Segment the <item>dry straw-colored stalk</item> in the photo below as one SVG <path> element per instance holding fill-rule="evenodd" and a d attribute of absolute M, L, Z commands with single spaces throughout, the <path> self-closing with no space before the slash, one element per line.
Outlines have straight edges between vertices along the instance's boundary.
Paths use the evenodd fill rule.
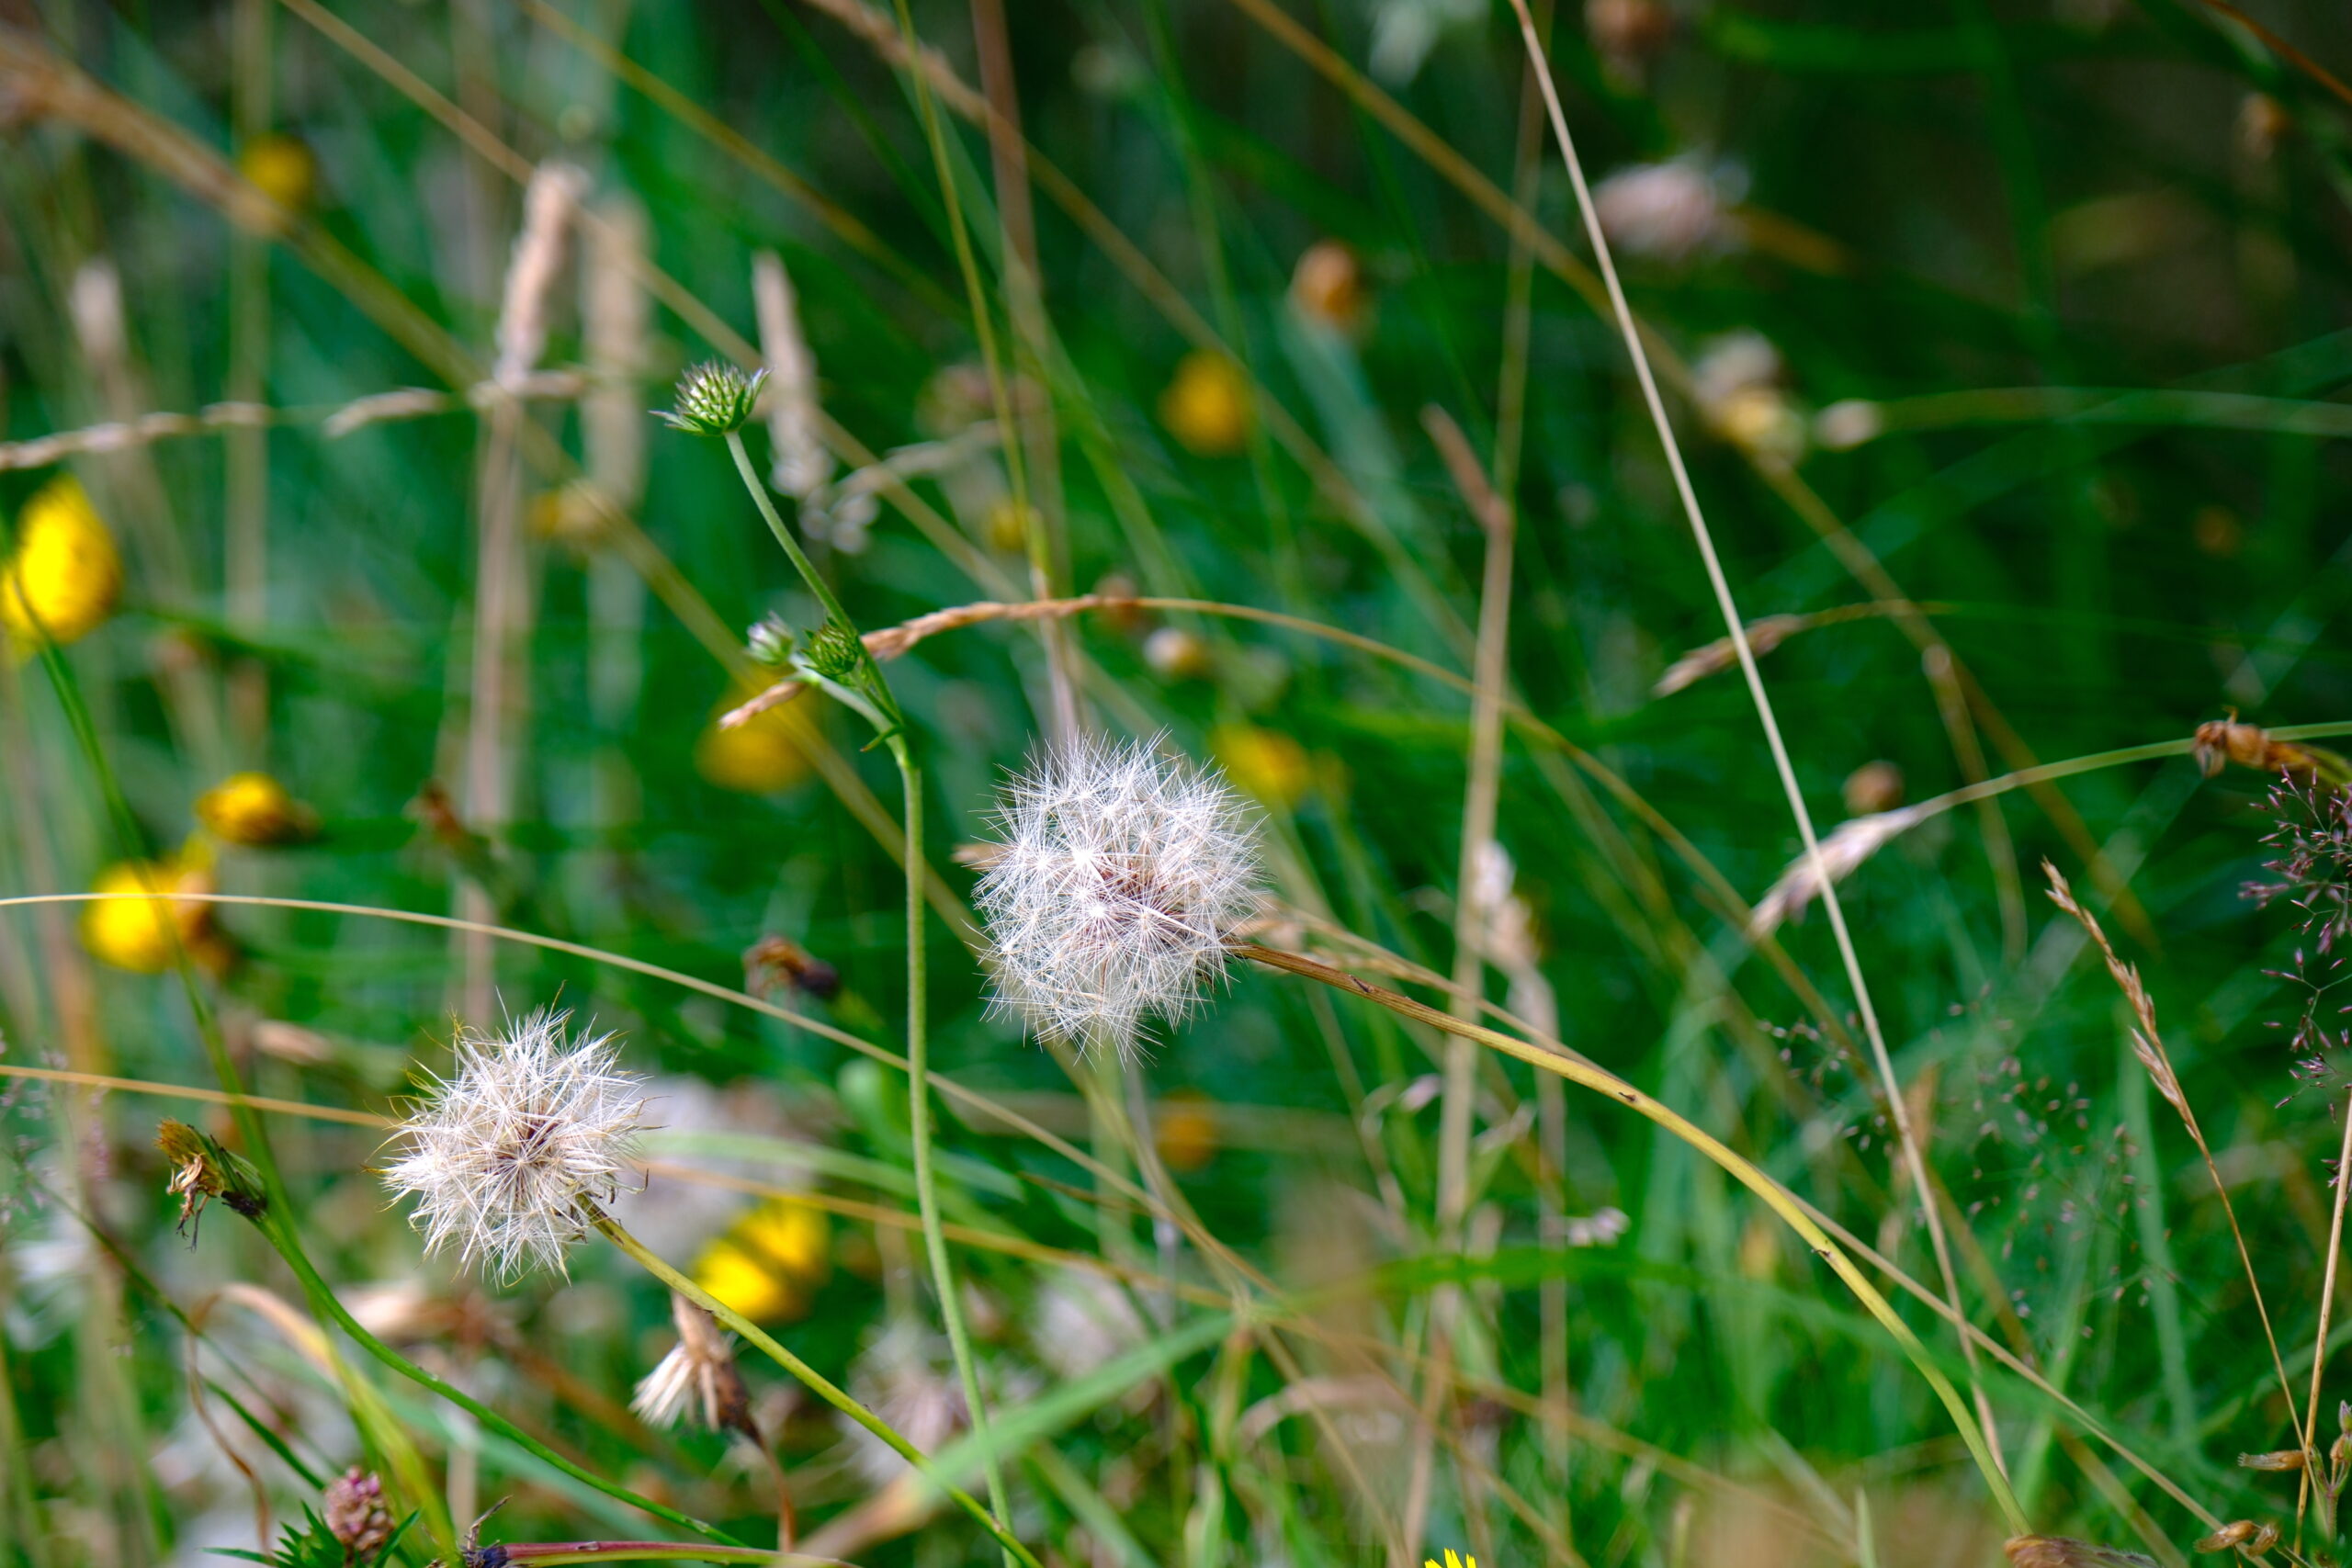
<path fill-rule="evenodd" d="M 815 496 L 831 476 L 833 457 L 820 439 L 816 362 L 801 326 L 795 290 L 780 254 L 763 250 L 753 257 L 752 293 L 763 355 L 770 376 L 763 397 L 773 450 L 771 481 L 776 490 L 805 502 Z"/>
<path fill-rule="evenodd" d="M 1934 1258 L 1954 1317 L 1964 1320 L 1957 1274 L 1917 1134 L 1876 1013 L 1875 1006 L 1788 751 L 1730 585 L 1666 408 L 1643 330 L 1627 299 L 1552 75 L 1547 55 L 1527 0 L 1512 0 L 1513 8 L 1605 292 L 1716 603 L 1731 640 L 1785 798 L 1815 874 L 1824 904 Z M 1964 1334 L 1960 1340 L 1974 1404 L 1973 1421 L 1954 1410 L 1962 1438 L 1983 1467 L 1985 1483 L 2004 1512 L 2021 1531 L 2023 1514 L 2008 1481 L 1996 1423 L 1979 1376 L 1974 1345 Z"/>
<path fill-rule="evenodd" d="M 2267 1305 L 2228 1189 L 2193 1110 L 2188 1100 L 2156 1025 L 2153 1001 L 2136 968 L 2120 960 L 2097 919 L 2075 899 L 2066 880 L 2052 863 L 2042 862 L 2052 901 L 2083 927 L 2120 991 L 2136 1021 L 2131 1036 L 2133 1051 L 2159 1094 L 2174 1108 L 2202 1159 L 2231 1230 L 2263 1328 L 2299 1446 L 2309 1449 L 2308 1428 L 2296 1405 Z"/>

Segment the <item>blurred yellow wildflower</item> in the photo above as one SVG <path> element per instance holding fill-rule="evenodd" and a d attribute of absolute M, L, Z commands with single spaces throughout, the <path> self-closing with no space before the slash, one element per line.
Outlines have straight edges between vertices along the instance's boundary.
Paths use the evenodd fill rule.
<path fill-rule="evenodd" d="M 983 527 L 990 548 L 1008 553 L 1017 553 L 1025 549 L 1032 520 L 1039 516 L 1035 507 L 1022 505 L 1008 496 L 998 500 L 988 509 Z"/>
<path fill-rule="evenodd" d="M 1218 1148 L 1218 1128 L 1213 1103 L 1194 1091 L 1177 1090 L 1163 1100 L 1154 1119 L 1155 1151 L 1168 1168 L 1180 1174 L 1195 1172 L 1206 1167 Z"/>
<path fill-rule="evenodd" d="M 307 840 L 316 829 L 316 814 L 309 807 L 294 799 L 280 782 L 265 773 L 245 772 L 232 774 L 197 798 L 193 813 L 204 828 L 225 842 L 250 847 L 279 845 Z"/>
<path fill-rule="evenodd" d="M 1462 1558 L 1451 1548 L 1444 1552 L 1443 1568 L 1477 1568 L 1476 1557 Z M 1433 1559 L 1425 1559 L 1424 1568 L 1440 1568 L 1438 1562 Z"/>
<path fill-rule="evenodd" d="M 1228 357 L 1204 349 L 1186 354 L 1159 400 L 1159 412 L 1163 424 L 1185 447 L 1201 456 L 1225 456 L 1241 451 L 1247 440 L 1250 416 L 1250 389 L 1238 367 Z"/>
<path fill-rule="evenodd" d="M 780 1198 L 763 1203 L 704 1249 L 691 1272 L 697 1284 L 725 1304 L 754 1321 L 768 1322 L 797 1316 L 807 1309 L 808 1296 L 830 1274 L 831 1229 L 824 1212 L 793 1199 Z"/>
<path fill-rule="evenodd" d="M 298 212 L 309 207 L 318 191 L 318 167 L 315 155 L 302 140 L 282 132 L 266 132 L 247 142 L 236 157 L 239 170 L 245 178 L 285 209 Z"/>
<path fill-rule="evenodd" d="M 93 882 L 92 892 L 106 894 L 148 893 L 165 896 L 140 899 L 110 898 L 85 904 L 82 918 L 82 942 L 92 954 L 110 965 L 137 973 L 156 974 L 171 968 L 181 947 L 209 969 L 225 967 L 229 951 L 212 928 L 210 905 L 167 897 L 174 894 L 209 893 L 214 886 L 209 860 L 198 846 L 158 861 L 120 863 L 105 868 Z"/>
<path fill-rule="evenodd" d="M 67 473 L 51 479 L 28 500 L 18 514 L 14 550 L 0 575 L 0 623 L 14 651 L 21 658 L 40 648 L 43 631 L 60 645 L 76 640 L 99 626 L 113 609 L 122 583 L 121 560 L 114 540 L 77 479 Z"/>
<path fill-rule="evenodd" d="M 748 794 L 768 794 L 782 791 L 805 780 L 813 770 L 809 754 L 820 739 L 809 708 L 811 699 L 805 697 L 767 710 L 731 728 L 711 722 L 697 739 L 695 755 L 696 768 L 708 782 L 723 789 Z"/>
<path fill-rule="evenodd" d="M 1305 748 L 1292 736 L 1277 731 L 1238 723 L 1216 726 L 1209 734 L 1210 748 L 1232 783 L 1244 792 L 1267 804 L 1290 809 L 1302 799 L 1314 781 L 1314 767 Z"/>

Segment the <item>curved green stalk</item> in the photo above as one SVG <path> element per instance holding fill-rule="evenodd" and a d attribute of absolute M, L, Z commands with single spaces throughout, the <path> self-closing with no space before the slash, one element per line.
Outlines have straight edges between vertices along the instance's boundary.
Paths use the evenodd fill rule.
<path fill-rule="evenodd" d="M 1026 1568 L 1042 1568 L 1036 1558 L 975 1498 L 948 1481 L 928 1457 L 881 1419 L 735 1309 L 731 1308 L 663 1260 L 598 1208 L 583 1199 L 582 1207 L 594 1227 L 670 1289 L 704 1309 L 745 1338 L 824 1401 L 890 1447 L 981 1525 Z"/>
<path fill-rule="evenodd" d="M 950 1255 L 944 1235 L 932 1159 L 924 929 L 922 780 L 894 694 L 876 661 L 829 584 L 820 577 L 778 513 L 753 468 L 739 430 L 724 435 L 740 477 L 775 536 L 834 626 L 844 631 L 859 662 L 854 674 L 838 682 L 818 679 L 836 695 L 865 714 L 886 743 L 901 775 L 904 804 L 904 866 L 907 893 L 909 1095 L 915 1184 L 930 1269 L 973 1430 L 977 1435 L 987 1431 L 986 1408 Z M 1011 1510 L 1001 1461 L 990 1449 L 983 1464 L 995 1535 L 1011 1543 Z"/>
<path fill-rule="evenodd" d="M 1237 954 L 1274 969 L 1317 980 L 1443 1032 L 1471 1040 L 1617 1100 L 1660 1126 L 1748 1188 L 1821 1258 L 1894 1338 L 1941 1401 L 2014 1534 L 2030 1535 L 2032 1530 L 1969 1404 L 1893 1306 L 1792 1194 L 1773 1178 L 1685 1117 L 1603 1068 L 1469 1022 L 1302 954 L 1242 942 L 1231 949 Z"/>

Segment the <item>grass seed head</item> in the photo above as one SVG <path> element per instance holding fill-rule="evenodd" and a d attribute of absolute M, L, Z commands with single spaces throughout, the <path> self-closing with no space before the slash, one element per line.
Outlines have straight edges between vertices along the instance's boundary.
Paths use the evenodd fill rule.
<path fill-rule="evenodd" d="M 424 1233 L 430 1254 L 455 1245 L 465 1266 L 480 1263 L 503 1281 L 537 1266 L 564 1271 L 567 1248 L 583 1233 L 582 1200 L 605 1203 L 618 1194 L 643 1122 L 641 1079 L 618 1068 L 616 1041 L 609 1034 L 573 1043 L 566 1028 L 569 1015 L 541 1009 L 493 1038 L 465 1032 L 457 1041 L 457 1068 L 395 1132 L 407 1149 L 382 1175 L 395 1195 L 419 1199 L 411 1223 Z"/>
<path fill-rule="evenodd" d="M 1046 750 L 1011 784 L 1000 812 L 1002 849 L 975 894 L 987 928 L 996 1009 L 1023 1014 L 1040 1037 L 1133 1053 L 1152 1017 L 1180 1022 L 1199 1005 L 1204 983 L 1223 976 L 1228 933 L 1259 907 L 1260 874 L 1257 830 L 1246 807 L 1218 773 L 1161 757 L 1153 745 L 1087 739 Z"/>

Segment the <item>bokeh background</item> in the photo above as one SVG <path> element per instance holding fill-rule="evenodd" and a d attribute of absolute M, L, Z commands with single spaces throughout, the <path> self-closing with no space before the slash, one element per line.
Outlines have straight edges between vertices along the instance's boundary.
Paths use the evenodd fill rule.
<path fill-rule="evenodd" d="M 1489 998 L 1686 1111 L 1941 1292 L 1819 908 L 1751 941 L 1747 910 L 1800 852 L 1509 10 L 1461 0 L 919 3 L 918 34 L 967 269 L 898 29 L 865 0 L 0 5 L 0 515 L 96 552 L 48 566 L 75 636 L 0 670 L 0 890 L 16 896 L 142 885 L 465 917 L 626 956 L 892 1042 L 905 1010 L 893 774 L 855 718 L 809 696 L 731 729 L 716 718 L 772 679 L 749 630 L 817 618 L 718 446 L 662 430 L 647 412 L 706 357 L 785 368 L 749 434 L 803 536 L 868 630 L 936 609 L 1100 593 L 1059 624 L 1084 723 L 1217 762 L 1264 813 L 1277 944 L 1305 946 L 1440 999 L 1463 898 L 1489 911 Z M 1815 819 L 1834 826 L 2041 763 L 2170 746 L 1885 833 L 1844 886 L 1860 957 L 1940 1190 L 1973 1321 L 2075 1402 L 1982 1371 L 2014 1481 L 2037 1527 L 2177 1560 L 2215 1518 L 2292 1517 L 2292 1481 L 2233 1467 L 2293 1446 L 2243 1270 L 2202 1161 L 2134 1064 L 2116 989 L 2042 894 L 2044 856 L 2143 967 L 2300 1387 L 2309 1375 L 2342 1107 L 2297 1088 L 2284 1036 L 2334 1015 L 2330 959 L 2241 894 L 2259 875 L 2268 779 L 2188 755 L 2192 731 L 2344 715 L 2350 37 L 2335 6 L 1992 0 L 1900 12 L 1840 0 L 1589 0 L 1538 12 L 1571 123 Z M 1023 1535 L 1057 1563 L 1993 1562 L 2004 1531 L 1939 1405 L 1830 1274 L 1689 1148 L 1612 1106 L 1489 1072 L 1466 1221 L 1441 1224 L 1436 1191 L 1439 1037 L 1262 973 L 1130 1064 L 1072 1061 L 986 1013 L 965 909 L 1003 772 L 1053 724 L 1046 642 L 1032 624 L 941 633 L 889 666 L 930 773 L 931 998 L 940 1069 L 1180 1198 L 1197 1229 L 1128 1201 L 1049 1146 L 953 1100 L 942 1127 L 976 1328 L 1007 1407 L 1080 1382 L 1225 1299 L 1211 1235 L 1261 1275 L 1265 1324 L 1104 1389 L 1013 1462 Z M 156 1119 L 225 1120 L 137 1087 L 210 1084 L 171 940 L 132 904 L 0 913 L 0 1561 L 43 1568 L 208 1561 L 363 1457 L 298 1292 L 224 1214 L 175 1236 Z M 782 1019 L 576 953 L 357 914 L 187 904 L 175 918 L 254 1093 L 375 1116 L 446 1065 L 458 1023 L 566 1007 L 655 1079 L 664 1163 L 629 1223 L 901 1420 L 942 1440 L 959 1421 L 911 1215 L 901 1080 Z M 550 1443 L 649 1495 L 746 1531 L 768 1528 L 764 1474 L 720 1436 L 650 1433 L 624 1407 L 670 1339 L 667 1302 L 616 1254 L 498 1289 L 422 1258 L 369 1171 L 381 1132 L 296 1111 L 269 1118 L 330 1278 L 389 1337 Z M 995 1551 L 758 1366 L 746 1366 L 805 1519 L 840 1556 L 929 1568 Z M 498 1540 L 644 1534 L 642 1522 L 405 1386 L 382 1384 L 458 1525 L 503 1496 Z M 1497 853 L 1462 882 L 1468 701 L 1490 534 L 1432 429 L 1454 430 L 1513 523 Z M 1420 1538 L 1400 1543 L 1417 1409 L 1434 1413 Z M 1467 1280 L 1453 1366 L 1430 1390 L 1431 1303 Z M 1009 369 L 1018 497 L 983 350 Z M 1957 1379 L 1959 1339 L 1925 1305 L 1905 1311 Z"/>

